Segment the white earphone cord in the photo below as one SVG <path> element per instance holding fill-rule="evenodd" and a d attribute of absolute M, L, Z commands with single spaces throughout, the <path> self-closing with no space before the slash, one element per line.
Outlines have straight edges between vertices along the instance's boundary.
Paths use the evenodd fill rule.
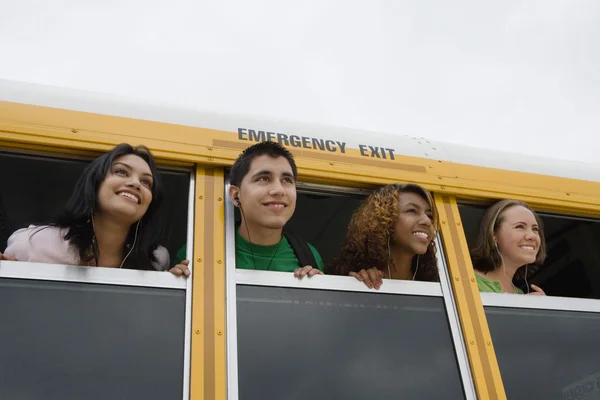
<path fill-rule="evenodd" d="M 123 260 L 119 267 L 120 270 L 129 256 L 132 252 L 136 244 L 138 231 L 141 220 L 140 219 L 137 223 L 135 232 L 134 237 L 133 246 L 132 244 L 131 248 Z M 95 238 L 95 226 L 94 222 L 93 213 L 91 217 L 93 232 Z M 97 259 L 96 257 L 96 266 L 98 267 Z"/>
<path fill-rule="evenodd" d="M 133 244 L 131 247 L 131 248 L 127 254 L 124 258 L 119 268 L 122 268 L 125 262 L 133 250 L 135 246 L 137 239 L 138 230 L 141 220 L 137 223 L 136 227 Z"/>
<path fill-rule="evenodd" d="M 502 261 L 503 271 L 504 274 L 506 278 L 510 281 L 512 286 L 513 286 L 515 293 L 517 293 L 517 288 L 513 283 L 511 279 L 507 276 L 505 266 L 504 260 L 501 253 L 500 253 L 499 249 L 497 249 L 498 253 L 499 254 Z M 528 264 L 526 264 L 525 276 L 524 277 L 526 285 L 527 290 L 527 294 L 529 294 L 530 291 L 529 286 L 527 279 L 527 276 Z"/>

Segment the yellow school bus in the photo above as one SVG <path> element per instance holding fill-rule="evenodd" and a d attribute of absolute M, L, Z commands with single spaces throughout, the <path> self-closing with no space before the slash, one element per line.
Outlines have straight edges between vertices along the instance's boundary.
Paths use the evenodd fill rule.
<path fill-rule="evenodd" d="M 600 301 L 600 221 L 600 166 L 438 143 L 422 138 L 238 116 L 225 116 L 167 107 L 126 98 L 0 80 L 0 251 L 13 230 L 46 219 L 62 207 L 83 167 L 92 158 L 123 142 L 148 145 L 159 162 L 167 191 L 164 212 L 169 224 L 162 243 L 173 255 L 185 243 L 192 273 L 188 280 L 165 273 L 0 261 L 0 399 L 182 399 L 202 400 L 249 399 L 341 399 L 398 398 L 431 399 L 593 399 L 600 394 Z M 394 182 L 418 183 L 433 193 L 442 223 L 437 241 L 441 283 L 386 281 L 377 293 L 350 277 L 324 275 L 299 281 L 282 272 L 236 270 L 234 244 L 236 213 L 226 194 L 229 167 L 244 148 L 263 139 L 277 141 L 292 150 L 299 169 L 297 209 L 288 225 L 318 248 L 326 264 L 336 255 L 352 212 L 374 188 Z M 548 297 L 479 293 L 469 254 L 481 214 L 492 201 L 507 198 L 525 201 L 539 212 L 544 222 L 550 256 L 532 281 L 545 289 Z"/>

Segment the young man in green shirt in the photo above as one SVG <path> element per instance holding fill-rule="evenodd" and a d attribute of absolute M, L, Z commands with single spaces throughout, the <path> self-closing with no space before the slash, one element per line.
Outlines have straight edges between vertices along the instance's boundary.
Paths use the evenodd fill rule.
<path fill-rule="evenodd" d="M 229 196 L 234 205 L 240 209 L 241 223 L 236 232 L 236 268 L 247 269 L 293 272 L 295 277 L 302 278 L 306 276 L 311 277 L 317 274 L 322 274 L 323 262 L 317 250 L 308 244 L 317 265 L 301 265 L 292 247 L 283 233 L 283 228 L 292 216 L 296 205 L 296 187 L 297 169 L 292 154 L 282 146 L 273 142 L 262 142 L 247 148 L 237 159 L 231 169 Z"/>

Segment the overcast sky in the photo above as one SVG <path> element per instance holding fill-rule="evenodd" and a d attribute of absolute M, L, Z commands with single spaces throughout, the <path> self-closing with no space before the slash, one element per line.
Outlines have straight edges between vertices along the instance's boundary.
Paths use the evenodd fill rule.
<path fill-rule="evenodd" d="M 118 94 L 210 111 L 266 116 L 375 130 L 526 153 L 594 162 L 600 145 L 600 1 L 554 0 L 451 1 L 441 0 L 388 1 L 370 0 L 251 0 L 220 1 L 182 0 L 0 0 L 0 78 Z"/>

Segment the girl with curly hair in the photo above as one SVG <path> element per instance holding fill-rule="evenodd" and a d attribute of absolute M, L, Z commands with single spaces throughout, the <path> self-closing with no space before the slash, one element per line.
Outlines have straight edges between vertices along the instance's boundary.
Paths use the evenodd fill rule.
<path fill-rule="evenodd" d="M 393 279 L 428 281 L 439 281 L 435 245 L 433 241 L 438 229 L 438 214 L 430 193 L 420 186 L 413 184 L 392 184 L 379 189 L 368 197 L 353 215 L 348 227 L 347 235 L 338 255 L 330 267 L 332 273 L 342 275 L 350 275 L 363 282 L 370 288 L 380 289 L 384 278 Z"/>
<path fill-rule="evenodd" d="M 536 295 L 545 295 L 544 291 L 536 285 L 530 285 L 533 291 L 529 292 L 529 286 L 527 280 L 535 271 L 537 265 L 541 265 L 546 257 L 546 247 L 542 221 L 529 205 L 523 202 L 515 200 L 501 200 L 488 208 L 481 221 L 480 230 L 475 247 L 471 251 L 471 258 L 476 274 L 478 286 L 481 292 L 501 292 L 523 294 L 523 291 L 513 284 L 513 278 L 524 280 L 529 294 Z"/>

